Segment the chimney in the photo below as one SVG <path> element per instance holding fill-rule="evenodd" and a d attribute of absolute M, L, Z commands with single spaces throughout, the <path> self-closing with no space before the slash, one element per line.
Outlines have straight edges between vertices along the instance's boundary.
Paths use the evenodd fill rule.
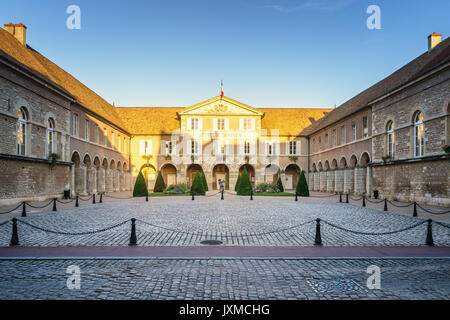
<path fill-rule="evenodd" d="M 442 34 L 439 34 L 435 32 L 432 33 L 434 34 L 429 35 L 428 38 L 428 48 L 429 52 L 431 50 L 440 43 L 442 38 Z"/>
<path fill-rule="evenodd" d="M 15 37 L 24 47 L 26 44 L 26 31 L 27 27 L 21 23 L 17 24 L 13 24 L 10 22 L 9 24 L 5 24 L 4 26 L 5 30 Z"/>

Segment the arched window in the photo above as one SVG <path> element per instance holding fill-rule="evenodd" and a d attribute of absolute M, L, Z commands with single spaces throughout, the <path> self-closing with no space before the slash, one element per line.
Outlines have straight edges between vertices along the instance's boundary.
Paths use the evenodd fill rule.
<path fill-rule="evenodd" d="M 417 112 L 414 118 L 414 156 L 417 157 L 422 157 L 424 154 L 424 126 L 423 122 L 424 118 L 422 112 Z"/>
<path fill-rule="evenodd" d="M 389 155 L 393 160 L 394 154 L 395 139 L 395 135 L 394 131 L 395 127 L 393 121 L 389 121 L 387 125 L 387 155 Z"/>
<path fill-rule="evenodd" d="M 47 122 L 47 156 L 48 156 L 54 152 L 54 120 L 51 118 L 49 118 Z"/>
<path fill-rule="evenodd" d="M 19 155 L 23 155 L 23 157 L 26 153 L 27 128 L 27 114 L 26 110 L 24 107 L 20 108 L 18 113 L 17 132 L 17 154 Z"/>

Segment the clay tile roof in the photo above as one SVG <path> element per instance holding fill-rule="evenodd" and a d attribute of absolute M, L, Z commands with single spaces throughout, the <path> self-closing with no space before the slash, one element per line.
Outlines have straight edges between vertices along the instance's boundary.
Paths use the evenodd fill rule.
<path fill-rule="evenodd" d="M 127 131 L 118 114 L 115 107 L 110 104 L 97 94 L 68 73 L 30 47 L 21 45 L 13 36 L 0 27 L 0 50 L 1 50 L 25 66 L 36 71 L 48 79 L 60 86 L 66 90 L 77 99 L 78 103 L 124 130 Z"/>
<path fill-rule="evenodd" d="M 181 127 L 180 125 L 177 114 L 185 108 L 169 107 L 116 107 L 116 110 L 131 134 L 170 134 Z"/>
<path fill-rule="evenodd" d="M 426 52 L 379 82 L 364 91 L 360 93 L 329 113 L 326 117 L 307 128 L 301 133 L 304 135 L 310 135 L 328 126 L 365 107 L 372 101 L 417 78 L 438 66 L 449 61 L 450 53 L 450 38 L 447 38 L 431 50 Z"/>
<path fill-rule="evenodd" d="M 265 115 L 262 120 L 261 125 L 262 129 L 266 129 L 268 134 L 270 135 L 270 129 L 278 129 L 281 136 L 298 136 L 303 130 L 323 117 L 333 109 L 323 109 L 305 108 L 256 108 L 265 113 Z"/>

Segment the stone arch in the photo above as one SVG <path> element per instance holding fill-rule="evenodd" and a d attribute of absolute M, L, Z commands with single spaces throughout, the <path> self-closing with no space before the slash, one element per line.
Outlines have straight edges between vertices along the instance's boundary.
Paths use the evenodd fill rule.
<path fill-rule="evenodd" d="M 358 161 L 356 155 L 353 154 L 350 159 L 350 161 L 349 165 L 351 169 L 353 169 L 358 165 Z"/>
<path fill-rule="evenodd" d="M 96 179 L 96 169 L 93 165 L 92 159 L 88 153 L 86 153 L 83 160 L 83 163 L 85 167 L 86 173 L 86 190 L 88 194 L 92 194 L 96 192 L 96 187 L 97 183 Z"/>
<path fill-rule="evenodd" d="M 96 168 L 100 168 L 101 165 L 100 160 L 98 156 L 97 155 L 94 159 L 94 162 L 93 163 Z"/>
<path fill-rule="evenodd" d="M 108 161 L 105 157 L 102 162 L 102 165 L 104 169 L 108 169 L 109 168 Z"/>
<path fill-rule="evenodd" d="M 214 167 L 212 172 L 213 176 L 213 181 L 212 186 L 213 184 L 213 189 L 220 189 L 219 183 L 219 179 L 221 179 L 225 184 L 225 189 L 229 190 L 229 169 L 227 165 L 223 164 L 216 164 Z"/>
<path fill-rule="evenodd" d="M 72 154 L 71 161 L 74 162 L 75 166 L 79 166 L 81 163 L 81 158 L 78 152 L 76 151 L 75 150 Z"/>
<path fill-rule="evenodd" d="M 339 163 L 339 168 L 344 169 L 347 167 L 347 161 L 345 157 L 342 157 Z"/>
<path fill-rule="evenodd" d="M 330 170 L 330 166 L 328 160 L 325 161 L 324 169 L 325 171 L 329 171 Z"/>
<path fill-rule="evenodd" d="M 186 172 L 186 176 L 188 185 L 192 185 L 194 179 L 197 172 L 200 174 L 204 173 L 203 172 L 203 169 L 201 165 L 197 164 L 191 164 L 187 167 Z"/>
<path fill-rule="evenodd" d="M 253 187 L 255 183 L 255 170 L 253 166 L 247 163 L 248 164 L 241 165 L 239 169 L 239 176 L 241 176 L 244 169 L 245 167 L 247 171 L 249 176 L 250 181 Z"/>
<path fill-rule="evenodd" d="M 331 165 L 331 169 L 334 170 L 338 169 L 338 164 L 336 159 L 333 159 Z"/>
<path fill-rule="evenodd" d="M 266 166 L 264 170 L 264 179 L 265 183 L 276 184 L 277 184 L 278 179 L 280 171 L 280 168 L 275 164 L 270 164 Z"/>
<path fill-rule="evenodd" d="M 75 194 L 85 194 L 86 192 L 86 168 L 83 164 L 81 160 L 80 154 L 76 151 L 75 150 L 72 154 L 71 160 L 74 164 L 72 173 L 73 189 Z"/>
<path fill-rule="evenodd" d="M 162 175 L 165 183 L 167 187 L 171 185 L 177 184 L 177 169 L 173 164 L 169 163 L 166 163 L 162 165 L 160 169 Z"/>
<path fill-rule="evenodd" d="M 361 155 L 360 164 L 363 167 L 367 167 L 370 161 L 370 157 L 368 153 L 369 152 L 365 152 Z"/>
<path fill-rule="evenodd" d="M 91 168 L 92 162 L 90 156 L 88 153 L 86 153 L 83 159 L 83 163 L 85 166 L 89 168 L 90 166 Z"/>
<path fill-rule="evenodd" d="M 296 188 L 301 171 L 301 168 L 296 164 L 290 164 L 286 167 L 285 172 L 285 178 L 283 182 L 283 185 L 286 190 L 292 190 Z M 315 164 L 313 164 L 313 167 L 315 171 Z"/>
<path fill-rule="evenodd" d="M 322 162 L 319 162 L 318 167 L 319 172 L 322 171 L 323 171 L 323 167 Z"/>
<path fill-rule="evenodd" d="M 316 164 L 314 163 L 313 162 L 312 168 L 312 172 L 316 172 L 317 170 Z"/>
<path fill-rule="evenodd" d="M 115 162 L 113 158 L 110 163 L 110 169 L 113 170 L 116 168 Z"/>

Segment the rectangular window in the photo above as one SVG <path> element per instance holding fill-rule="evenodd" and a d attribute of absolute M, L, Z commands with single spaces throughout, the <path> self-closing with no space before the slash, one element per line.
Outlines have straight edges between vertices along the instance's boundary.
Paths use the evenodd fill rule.
<path fill-rule="evenodd" d="M 127 149 L 126 138 L 124 138 L 123 141 L 123 149 L 125 150 L 122 150 L 126 153 L 127 153 Z"/>
<path fill-rule="evenodd" d="M 111 146 L 114 150 L 115 148 L 115 134 L 113 131 L 111 134 Z"/>
<path fill-rule="evenodd" d="M 328 149 L 329 147 L 329 143 L 328 134 L 326 134 L 325 137 L 325 149 Z"/>
<path fill-rule="evenodd" d="M 225 119 L 221 118 L 218 118 L 217 121 L 217 129 L 220 130 L 225 130 Z"/>
<path fill-rule="evenodd" d="M 104 128 L 104 146 L 107 146 L 107 130 L 108 129 Z"/>
<path fill-rule="evenodd" d="M 199 154 L 199 146 L 197 141 L 191 141 L 191 154 L 195 155 Z"/>
<path fill-rule="evenodd" d="M 368 137 L 368 119 L 367 117 L 363 117 L 363 137 L 366 138 Z"/>
<path fill-rule="evenodd" d="M 95 143 L 99 144 L 97 143 L 99 143 L 99 138 L 100 134 L 99 130 L 100 130 L 98 126 L 99 125 L 96 125 L 95 134 Z"/>
<path fill-rule="evenodd" d="M 152 153 L 152 141 L 150 140 L 141 140 L 140 143 L 140 154 L 143 155 L 151 155 Z"/>
<path fill-rule="evenodd" d="M 190 129 L 193 130 L 199 130 L 199 119 L 197 118 L 191 118 L 190 121 Z"/>
<path fill-rule="evenodd" d="M 165 144 L 165 149 L 166 155 L 171 155 L 172 153 L 172 141 L 166 141 Z"/>
<path fill-rule="evenodd" d="M 89 138 L 89 120 L 86 119 L 85 122 L 85 140 L 87 140 L 88 142 Z"/>
<path fill-rule="evenodd" d="M 73 135 L 77 137 L 78 135 L 78 116 L 77 114 L 73 114 Z"/>
<path fill-rule="evenodd" d="M 121 146 L 121 137 L 122 136 L 118 135 L 118 149 L 120 153 L 122 149 Z"/>
<path fill-rule="evenodd" d="M 312 151 L 313 153 L 316 152 L 316 143 L 315 139 L 313 139 L 312 146 Z"/>
<path fill-rule="evenodd" d="M 290 141 L 289 144 L 289 154 L 292 155 L 296 155 L 297 153 L 297 141 Z"/>
<path fill-rule="evenodd" d="M 332 135 L 333 143 L 333 147 L 336 147 L 337 143 L 337 134 L 336 129 L 334 129 Z"/>
<path fill-rule="evenodd" d="M 250 142 L 246 141 L 244 143 L 244 154 L 246 154 L 246 155 L 250 154 Z"/>
<path fill-rule="evenodd" d="M 322 149 L 322 144 L 321 137 L 318 138 L 318 143 L 319 151 L 323 150 Z"/>
<path fill-rule="evenodd" d="M 217 141 L 217 154 L 220 155 L 224 155 L 225 153 L 225 143 L 222 141 Z"/>
<path fill-rule="evenodd" d="M 247 118 L 243 120 L 243 130 L 251 130 L 252 128 L 252 119 L 249 119 Z"/>
<path fill-rule="evenodd" d="M 342 126 L 341 129 L 341 143 L 344 144 L 346 143 L 346 138 L 345 134 L 346 136 L 345 126 Z"/>
<path fill-rule="evenodd" d="M 356 139 L 356 123 L 354 122 L 352 122 L 352 141 L 355 141 Z"/>

